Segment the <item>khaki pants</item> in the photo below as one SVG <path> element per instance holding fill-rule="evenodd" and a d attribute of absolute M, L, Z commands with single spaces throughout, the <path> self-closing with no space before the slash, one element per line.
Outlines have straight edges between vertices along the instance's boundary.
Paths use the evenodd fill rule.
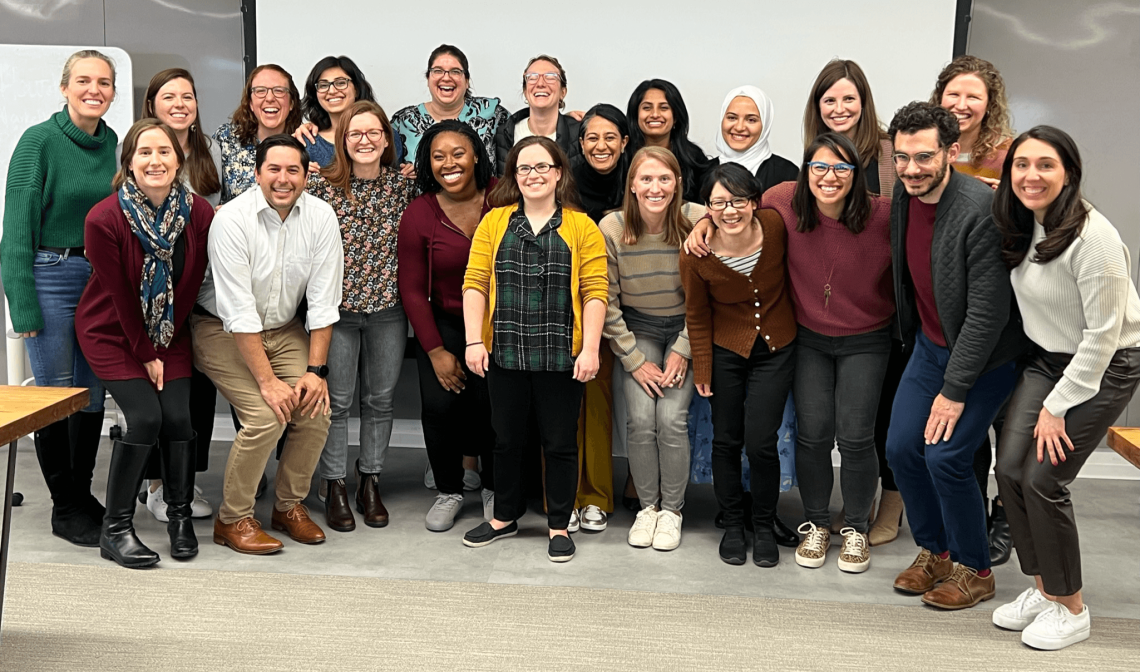
<path fill-rule="evenodd" d="M 191 319 L 195 366 L 209 377 L 220 392 L 234 408 L 242 426 L 233 443 L 224 473 L 223 500 L 217 515 L 224 525 L 253 515 L 256 488 L 268 460 L 285 428 L 262 398 L 259 387 L 241 355 L 231 334 L 224 331 L 221 321 L 215 317 L 192 314 Z M 280 460 L 275 481 L 277 511 L 288 511 L 307 496 L 317 463 L 326 442 L 330 421 L 330 417 L 319 412 L 316 418 L 294 414 L 288 425 L 289 433 Z M 281 328 L 263 331 L 259 336 L 276 377 L 292 386 L 307 371 L 309 338 L 301 322 L 295 319 Z"/>

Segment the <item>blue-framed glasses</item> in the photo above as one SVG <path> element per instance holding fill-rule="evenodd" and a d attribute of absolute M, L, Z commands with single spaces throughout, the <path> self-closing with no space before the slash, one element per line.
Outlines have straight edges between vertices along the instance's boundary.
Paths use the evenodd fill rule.
<path fill-rule="evenodd" d="M 807 168 L 811 171 L 812 174 L 821 177 L 826 175 L 829 171 L 833 171 L 837 178 L 845 178 L 849 176 L 855 168 L 854 165 L 842 162 L 834 164 L 830 164 L 817 161 L 811 161 L 806 164 Z"/>

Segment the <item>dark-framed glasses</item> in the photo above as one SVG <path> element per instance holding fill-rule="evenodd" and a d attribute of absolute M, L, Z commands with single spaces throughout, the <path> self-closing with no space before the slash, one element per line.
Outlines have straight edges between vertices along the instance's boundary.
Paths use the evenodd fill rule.
<path fill-rule="evenodd" d="M 330 88 L 334 88 L 338 90 L 346 90 L 352 83 L 352 79 L 345 77 L 340 77 L 330 81 L 328 80 L 318 80 L 315 87 L 318 92 L 327 92 Z"/>
<path fill-rule="evenodd" d="M 254 86 L 256 87 L 251 87 L 250 92 L 254 98 L 262 99 L 267 97 L 270 92 L 277 98 L 286 98 L 290 96 L 290 89 L 287 87 L 276 87 Z"/>
<path fill-rule="evenodd" d="M 384 131 L 381 129 L 371 129 L 366 131 L 354 130 L 346 132 L 346 139 L 350 142 L 356 143 L 361 141 L 365 136 L 370 141 L 374 143 L 380 141 L 384 136 Z"/>
<path fill-rule="evenodd" d="M 729 200 L 714 200 L 707 203 L 708 209 L 714 211 L 723 211 L 729 206 L 736 210 L 741 210 L 750 204 L 750 199 L 740 197 L 736 197 Z"/>
<path fill-rule="evenodd" d="M 533 171 L 538 174 L 547 174 L 554 166 L 551 164 L 543 162 L 532 166 L 525 164 L 519 164 L 516 168 L 516 175 L 521 176 L 527 176 Z"/>
<path fill-rule="evenodd" d="M 837 178 L 844 178 L 849 176 L 856 167 L 852 164 L 841 162 L 834 164 L 830 164 L 818 161 L 810 161 L 806 165 L 812 174 L 821 177 L 826 175 L 829 171 L 833 171 Z"/>
<path fill-rule="evenodd" d="M 429 73 L 432 77 L 441 78 L 446 74 L 450 75 L 454 78 L 458 78 L 465 77 L 465 72 L 463 69 L 457 68 L 446 70 L 434 66 L 433 68 L 429 69 Z"/>
<path fill-rule="evenodd" d="M 901 152 L 894 153 L 892 156 L 894 163 L 897 168 L 905 168 L 913 160 L 918 166 L 923 168 L 930 167 L 934 162 L 937 157 L 945 148 L 941 148 L 935 152 L 921 152 L 912 156 Z"/>

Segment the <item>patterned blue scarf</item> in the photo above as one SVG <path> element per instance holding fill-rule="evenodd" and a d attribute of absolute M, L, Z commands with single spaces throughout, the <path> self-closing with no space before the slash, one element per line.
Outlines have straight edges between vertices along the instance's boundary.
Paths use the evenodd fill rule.
<path fill-rule="evenodd" d="M 155 346 L 168 347 L 173 337 L 174 303 L 172 258 L 174 245 L 188 224 L 193 198 L 183 186 L 176 184 L 162 204 L 156 209 L 138 188 L 133 177 L 129 177 L 118 192 L 119 204 L 133 232 L 142 245 L 144 257 L 140 287 L 141 306 L 149 338 Z"/>

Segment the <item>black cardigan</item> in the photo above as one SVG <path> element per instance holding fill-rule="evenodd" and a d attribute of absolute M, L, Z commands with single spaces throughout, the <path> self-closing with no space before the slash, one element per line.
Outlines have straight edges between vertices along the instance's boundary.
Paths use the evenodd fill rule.
<path fill-rule="evenodd" d="M 496 170 L 497 176 L 501 177 L 505 167 L 507 157 L 515 142 L 515 127 L 521 121 L 530 117 L 529 107 L 524 107 L 510 116 L 506 122 L 499 127 L 494 140 L 496 156 Z M 569 116 L 559 113 L 555 141 L 572 162 L 575 156 L 581 155 L 581 149 L 578 137 L 580 122 Z"/>

